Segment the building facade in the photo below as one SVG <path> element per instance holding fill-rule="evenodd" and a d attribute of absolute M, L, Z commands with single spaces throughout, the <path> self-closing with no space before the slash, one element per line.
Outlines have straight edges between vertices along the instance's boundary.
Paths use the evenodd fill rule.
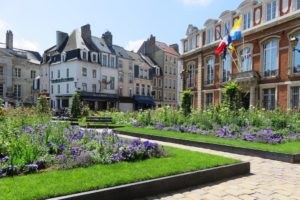
<path fill-rule="evenodd" d="M 12 31 L 7 31 L 6 36 L 6 43 L 0 46 L 0 98 L 2 98 L 6 104 L 17 105 L 32 105 L 37 103 L 37 98 L 39 93 L 37 84 L 34 88 L 33 84 L 36 77 L 37 77 L 40 70 L 40 65 L 41 57 L 39 53 L 34 51 L 19 49 L 13 47 L 13 35 Z"/>
<path fill-rule="evenodd" d="M 99 110 L 118 109 L 118 99 L 119 95 L 118 88 L 118 57 L 113 49 L 112 38 L 112 34 L 109 32 L 104 33 L 101 38 L 92 36 L 91 32 L 90 25 L 81 26 L 81 30 L 75 30 L 69 35 L 65 33 L 57 31 L 56 39 L 57 37 L 56 45 L 52 47 L 44 52 L 41 73 L 41 80 L 42 84 L 41 91 L 50 93 L 51 103 L 51 107 L 56 110 L 60 110 L 63 108 L 71 108 L 72 96 L 75 92 L 79 92 L 83 103 L 89 105 L 90 108 L 94 110 Z"/>
<path fill-rule="evenodd" d="M 178 75 L 178 61 L 179 57 L 178 46 L 177 44 L 171 45 L 170 46 L 162 42 L 156 41 L 155 37 L 151 35 L 149 39 L 143 43 L 138 52 L 150 58 L 156 67 L 153 71 L 153 82 L 152 80 L 154 98 L 155 102 L 158 107 L 164 106 L 168 106 L 177 107 L 178 105 L 177 89 Z"/>
<path fill-rule="evenodd" d="M 243 102 L 245 109 L 251 106 L 269 109 L 299 109 L 300 105 L 300 66 L 300 43 L 298 42 L 300 38 L 300 0 L 261 0 L 263 1 L 244 0 L 235 11 L 224 11 L 217 20 L 209 19 L 204 23 L 204 28 L 200 29 L 192 25 L 189 25 L 186 33 L 186 37 L 182 39 L 183 51 L 182 59 L 184 71 L 182 74 L 183 78 L 183 85 L 184 89 L 189 89 L 194 93 L 193 106 L 197 109 L 202 109 L 212 105 L 219 105 L 222 101 L 222 88 L 230 81 L 236 81 L 243 88 Z M 234 23 L 241 15 L 242 19 L 242 30 L 243 39 L 240 41 L 234 41 L 233 44 L 236 50 L 232 53 L 228 52 L 225 58 L 215 55 L 214 51 L 220 43 L 221 36 L 227 35 Z"/>

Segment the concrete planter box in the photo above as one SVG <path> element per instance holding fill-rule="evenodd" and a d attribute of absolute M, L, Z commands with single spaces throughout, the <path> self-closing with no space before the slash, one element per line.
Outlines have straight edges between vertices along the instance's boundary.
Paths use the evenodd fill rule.
<path fill-rule="evenodd" d="M 143 198 L 149 196 L 153 196 L 174 191 L 196 186 L 203 184 L 210 183 L 214 181 L 218 181 L 224 179 L 231 178 L 243 175 L 246 175 L 250 173 L 250 163 L 248 162 L 230 165 L 217 167 L 199 171 L 191 172 L 160 178 L 124 185 L 108 188 L 65 196 L 49 199 L 52 200 L 114 200 L 120 199 L 125 200 L 129 200 L 139 198 Z"/>
<path fill-rule="evenodd" d="M 287 154 L 281 153 L 271 152 L 260 150 L 250 149 L 246 148 L 229 146 L 225 145 L 208 143 L 195 141 L 178 139 L 165 137 L 161 136 L 149 135 L 137 133 L 120 131 L 117 131 L 116 133 L 130 136 L 148 139 L 155 140 L 172 143 L 180 144 L 184 145 L 210 149 L 214 150 L 227 152 L 245 155 L 255 156 L 258 157 L 286 162 L 291 163 L 300 163 L 300 154 Z"/>

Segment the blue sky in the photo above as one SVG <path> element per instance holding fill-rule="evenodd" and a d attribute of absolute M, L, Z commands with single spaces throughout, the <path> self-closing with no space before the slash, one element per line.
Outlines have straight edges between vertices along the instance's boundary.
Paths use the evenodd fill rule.
<path fill-rule="evenodd" d="M 107 30 L 112 31 L 114 43 L 130 50 L 136 49 L 140 42 L 148 38 L 152 34 L 156 36 L 157 40 L 165 42 L 169 44 L 174 43 L 179 43 L 184 36 L 189 23 L 201 28 L 206 20 L 210 18 L 218 18 L 223 10 L 235 10 L 242 0 L 0 0 L 1 11 L 0 14 L 0 42 L 5 42 L 5 31 L 10 28 L 14 34 L 14 47 L 36 50 L 41 53 L 46 49 L 54 45 L 56 37 L 56 30 L 60 30 L 69 33 L 73 30 L 87 23 L 91 24 L 92 34 L 99 37 Z"/>

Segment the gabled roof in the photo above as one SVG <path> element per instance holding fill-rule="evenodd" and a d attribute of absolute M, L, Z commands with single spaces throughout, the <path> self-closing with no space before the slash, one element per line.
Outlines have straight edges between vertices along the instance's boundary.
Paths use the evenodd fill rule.
<path fill-rule="evenodd" d="M 157 47 L 166 52 L 173 55 L 178 56 L 179 56 L 179 53 L 177 52 L 172 48 L 165 43 L 156 41 L 156 43 L 155 41 Z"/>
<path fill-rule="evenodd" d="M 126 50 L 122 47 L 115 45 L 114 44 L 112 48 L 114 49 L 114 50 L 117 56 L 118 56 L 125 59 L 132 59 L 128 54 Z"/>
<path fill-rule="evenodd" d="M 100 51 L 107 53 L 112 53 L 110 49 L 106 44 L 106 43 L 103 38 L 99 38 L 94 36 L 92 36 L 92 41 L 98 49 Z"/>
<path fill-rule="evenodd" d="M 67 43 L 66 46 L 65 46 L 63 51 L 70 51 L 76 49 L 82 49 L 89 50 L 89 49 L 86 45 L 81 36 L 81 32 L 77 29 L 75 29 L 70 35 Z"/>

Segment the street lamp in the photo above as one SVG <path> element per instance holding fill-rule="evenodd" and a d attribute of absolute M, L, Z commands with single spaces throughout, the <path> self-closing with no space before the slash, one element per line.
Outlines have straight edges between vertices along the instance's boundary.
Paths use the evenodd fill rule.
<path fill-rule="evenodd" d="M 298 49 L 296 48 L 298 44 L 299 40 L 297 37 L 293 36 L 290 37 L 290 42 L 293 49 L 293 51 L 298 51 L 296 52 L 300 53 L 300 49 Z"/>

